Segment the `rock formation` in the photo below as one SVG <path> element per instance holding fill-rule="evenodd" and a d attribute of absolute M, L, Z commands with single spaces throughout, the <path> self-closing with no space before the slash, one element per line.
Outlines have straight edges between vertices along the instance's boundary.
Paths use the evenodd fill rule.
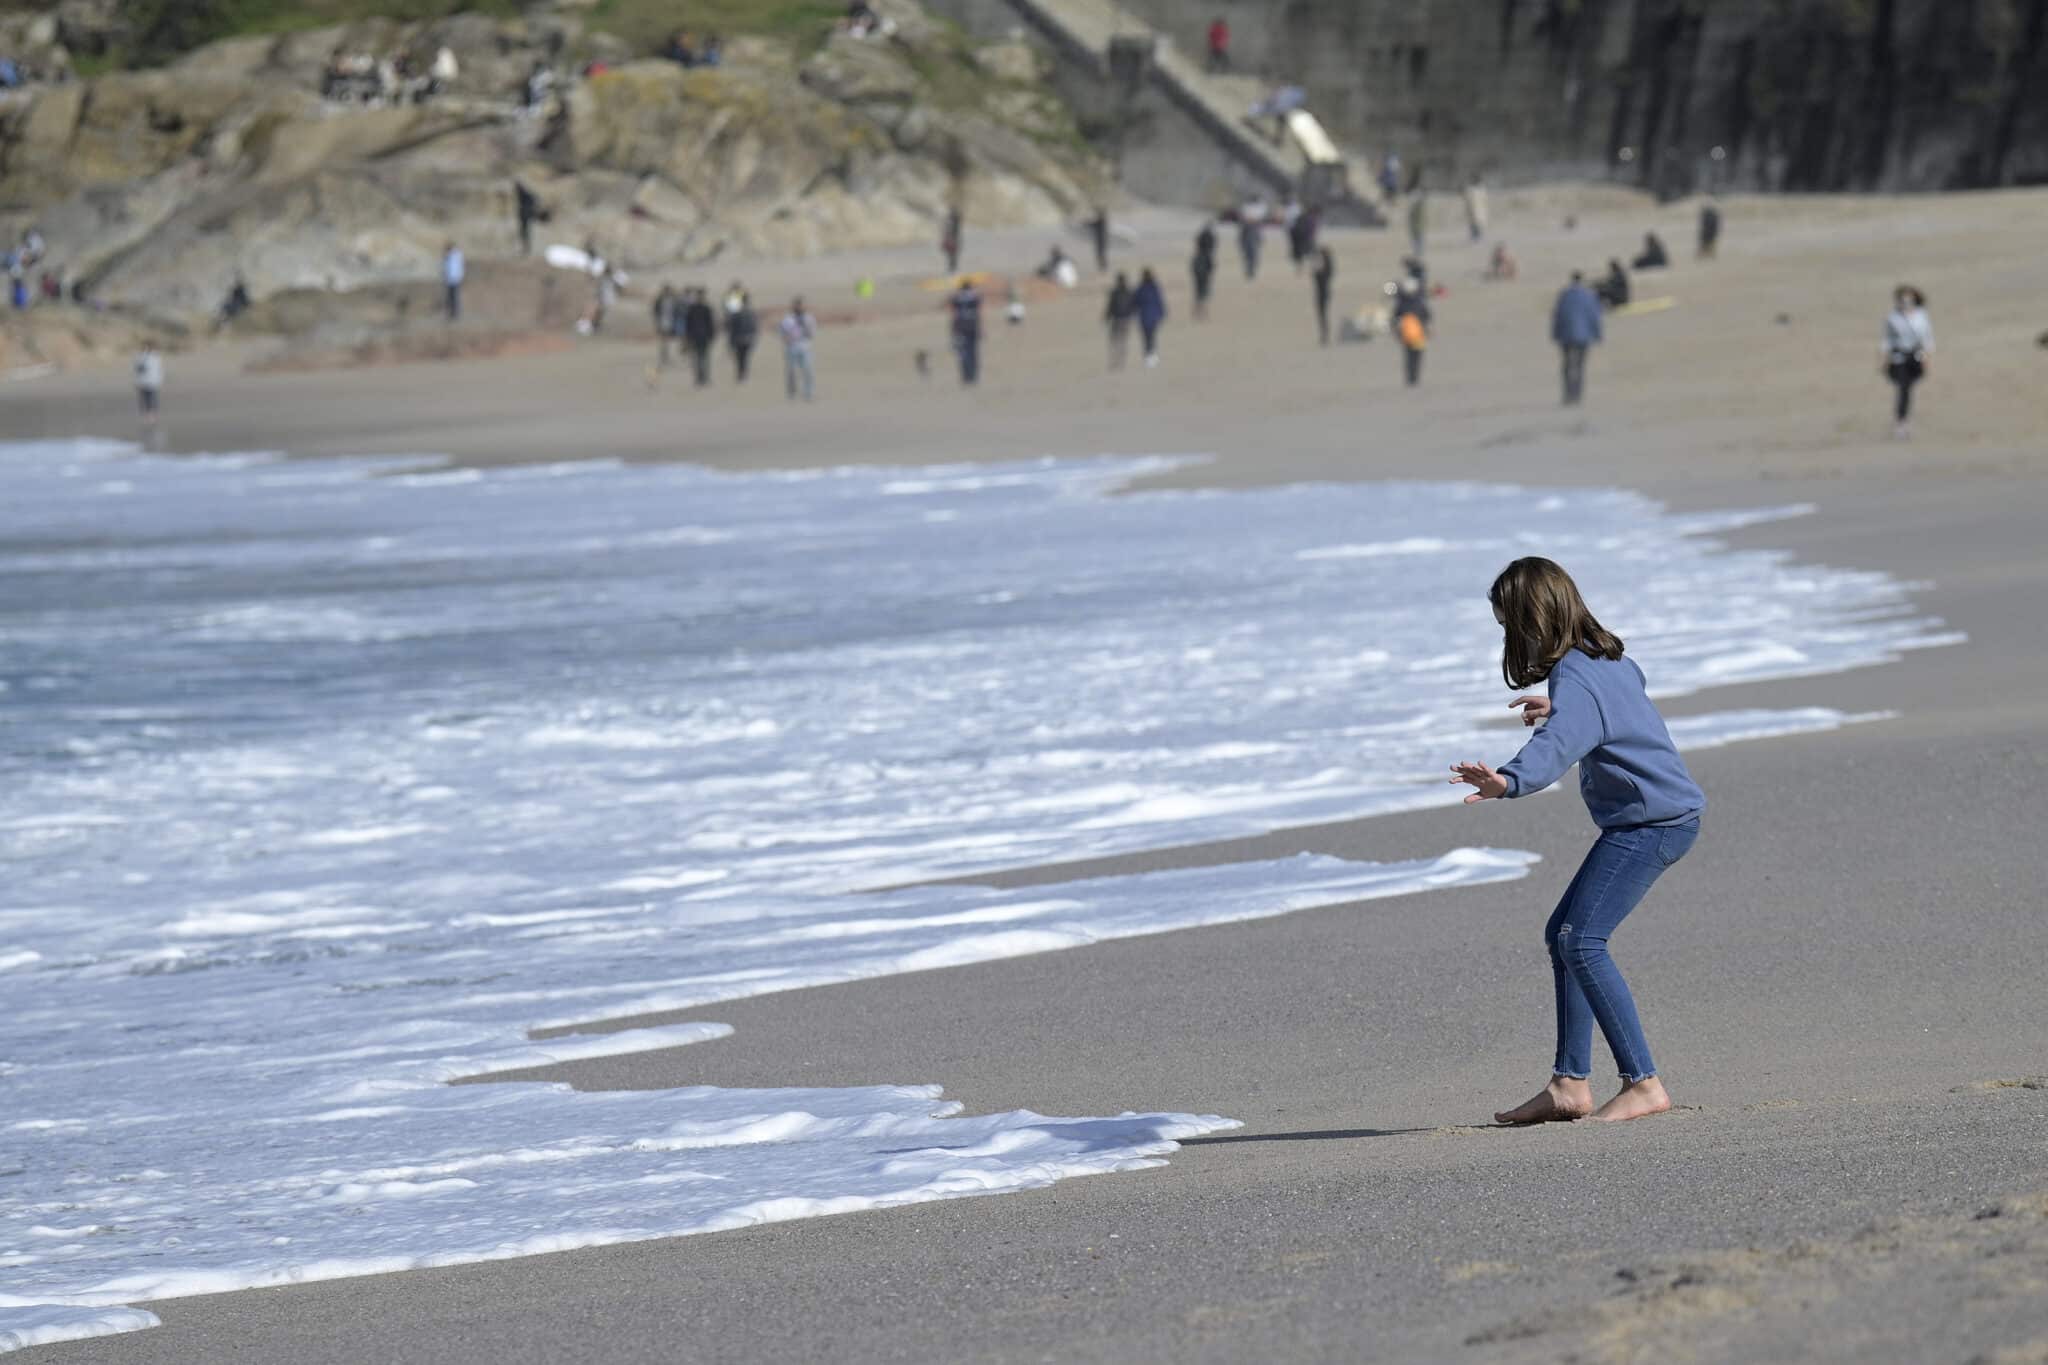
<path fill-rule="evenodd" d="M 474 264 L 518 254 L 513 179 L 532 187 L 550 215 L 535 242 L 590 242 L 628 271 L 703 260 L 725 251 L 776 255 L 935 240 L 949 205 L 983 225 L 1054 223 L 1086 204 L 1101 172 L 1062 108 L 1039 90 L 1035 55 L 1013 43 L 976 46 L 908 0 L 877 0 L 888 30 L 860 37 L 841 31 L 813 51 L 762 38 L 733 39 L 716 69 L 642 57 L 563 10 L 506 22 L 469 14 L 423 24 L 382 21 L 212 43 L 160 69 L 116 72 L 0 94 L 0 230 L 10 242 L 31 225 L 49 242 L 50 258 L 98 304 L 179 329 L 204 323 L 240 277 L 256 303 L 238 325 L 290 328 L 323 314 L 304 298 L 433 279 L 444 242 L 460 241 Z M 322 98 L 322 78 L 335 51 L 409 55 L 421 71 L 446 47 L 459 74 L 427 99 L 371 104 Z M 525 108 L 523 82 L 538 62 L 562 74 L 554 97 Z M 49 14 L 34 36 L 62 51 Z"/>

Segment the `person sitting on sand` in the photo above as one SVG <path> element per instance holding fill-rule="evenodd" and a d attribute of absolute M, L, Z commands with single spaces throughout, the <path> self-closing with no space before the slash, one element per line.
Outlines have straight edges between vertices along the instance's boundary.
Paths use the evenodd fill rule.
<path fill-rule="evenodd" d="M 1539 732 L 1498 772 L 1482 762 L 1457 762 L 1450 783 L 1474 786 L 1465 804 L 1523 797 L 1548 787 L 1578 763 L 1580 792 L 1601 833 L 1544 929 L 1556 999 L 1557 1041 L 1550 1082 L 1529 1101 L 1494 1115 L 1504 1125 L 1586 1118 L 1614 1121 L 1646 1117 L 1670 1109 L 1630 992 L 1608 951 L 1609 938 L 1664 871 L 1685 855 L 1698 838 L 1706 798 L 1691 777 L 1652 701 L 1642 669 L 1624 655 L 1624 643 L 1597 622 L 1566 570 L 1546 558 L 1528 557 L 1511 562 L 1495 579 L 1487 595 L 1505 634 L 1501 673 L 1512 688 L 1547 682 L 1547 696 L 1521 695 L 1508 704 Z M 1617 1064 L 1623 1088 L 1596 1111 L 1589 1084 L 1593 1026 L 1597 1021 Z"/>
<path fill-rule="evenodd" d="M 1057 243 L 1051 247 L 1048 257 L 1034 272 L 1037 277 L 1053 281 L 1064 288 L 1076 288 L 1079 278 L 1079 268 Z"/>
<path fill-rule="evenodd" d="M 1595 291 L 1603 305 L 1610 309 L 1623 307 L 1630 302 L 1632 292 L 1629 277 L 1618 259 L 1610 258 L 1608 274 L 1598 283 Z"/>
<path fill-rule="evenodd" d="M 1669 265 L 1669 257 L 1664 245 L 1654 232 L 1646 233 L 1642 252 L 1632 261 L 1632 268 L 1639 270 L 1663 268 Z"/>

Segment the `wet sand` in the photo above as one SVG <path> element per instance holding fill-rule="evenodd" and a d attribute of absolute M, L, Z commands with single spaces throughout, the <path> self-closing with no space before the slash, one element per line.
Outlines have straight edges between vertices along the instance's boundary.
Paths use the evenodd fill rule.
<path fill-rule="evenodd" d="M 1185 1147 L 1166 1169 L 1064 1182 L 1052 1189 L 506 1262 L 159 1303 L 160 1330 L 21 1353 L 24 1361 L 1075 1360 L 2048 1360 L 2048 844 L 2040 835 L 2048 746 L 2035 684 L 2048 664 L 2047 358 L 2038 194 L 1730 204 L 1721 260 L 1638 277 L 1638 296 L 1674 295 L 1676 308 L 1612 322 L 1581 412 L 1560 412 L 1544 320 L 1561 269 L 1626 253 L 1653 222 L 1674 248 L 1690 241 L 1689 218 L 1590 194 L 1569 234 L 1562 191 L 1495 198 L 1498 227 L 1524 259 L 1519 285 L 1480 284 L 1483 253 L 1445 236 L 1432 247 L 1446 297 L 1422 390 L 1403 393 L 1388 344 L 1315 349 L 1306 286 L 1275 259 L 1248 290 L 1227 251 L 1213 320 L 1191 327 L 1179 293 L 1162 368 L 1103 374 L 1094 290 L 991 338 L 986 385 L 965 395 L 947 380 L 935 303 L 884 271 L 879 320 L 826 333 L 817 405 L 785 405 L 774 355 L 745 394 L 644 381 L 642 348 L 603 342 L 558 358 L 245 378 L 226 355 L 174 360 L 168 433 L 173 448 L 448 453 L 464 459 L 685 458 L 732 466 L 1107 452 L 1213 452 L 1180 482 L 1417 477 L 1628 485 L 1689 507 L 1814 503 L 1815 514 L 1729 538 L 1926 582 L 1916 600 L 1970 641 L 1846 675 L 1716 690 L 1668 709 L 1820 705 L 1897 714 L 1842 731 L 1702 751 L 1691 762 L 1713 804 L 1700 848 L 1660 885 L 1619 944 L 1679 1111 L 1642 1124 L 1495 1130 L 1486 1116 L 1542 1083 L 1550 1040 L 1541 922 L 1590 835 L 1570 795 L 1491 809 L 1430 811 L 1005 876 L 1013 882 L 1312 850 L 1362 857 L 1419 856 L 1478 841 L 1535 849 L 1547 860 L 1529 880 L 730 1003 L 677 1016 L 734 1024 L 727 1041 L 527 1072 L 593 1087 L 938 1081 L 971 1108 L 1087 1114 L 1153 1108 L 1229 1113 L 1247 1126 Z M 1914 441 L 1890 441 L 1877 329 L 1895 277 L 1927 289 L 1941 340 Z M 121 376 L 72 376 L 0 396 L 0 436 L 132 430 Z M 1340 302 L 1391 273 L 1394 237 L 1340 236 Z M 816 294 L 834 266 L 812 262 L 785 279 Z M 1158 251 L 1178 291 L 1183 236 Z M 922 344 L 937 373 L 920 384 L 908 358 Z"/>

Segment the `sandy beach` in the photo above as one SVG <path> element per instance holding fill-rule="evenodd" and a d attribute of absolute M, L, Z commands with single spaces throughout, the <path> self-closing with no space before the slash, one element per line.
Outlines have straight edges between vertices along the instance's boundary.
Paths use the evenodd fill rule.
<path fill-rule="evenodd" d="M 1886 719 L 1689 756 L 1712 805 L 1699 851 L 1659 888 L 1619 944 L 1679 1110 L 1647 1123 L 1499 1130 L 1488 1115 L 1541 1085 L 1550 1041 L 1541 922 L 1590 835 L 1576 798 L 1412 813 L 990 878 L 1004 886 L 1311 851 L 1378 859 L 1483 842 L 1541 853 L 1530 879 L 745 1000 L 629 1024 L 714 1019 L 737 1030 L 719 1042 L 501 1075 L 590 1089 L 938 1081 L 973 1112 L 1112 1113 L 1128 1105 L 1234 1116 L 1244 1128 L 1186 1144 L 1164 1169 L 1071 1180 L 1048 1189 L 516 1260 L 155 1303 L 160 1329 L 21 1352 L 23 1362 L 891 1360 L 2048 1361 L 2048 844 L 2039 835 L 2048 746 L 2033 683 L 2047 665 L 2048 357 L 2037 191 L 1908 199 L 1731 199 L 1719 260 L 1690 260 L 1692 210 L 1594 189 L 1496 192 L 1496 229 L 1522 260 L 1518 283 L 1482 282 L 1483 250 L 1445 228 L 1431 244 L 1439 324 L 1421 389 L 1405 392 L 1388 342 L 1316 348 L 1307 285 L 1275 250 L 1248 286 L 1227 248 L 1210 321 L 1189 321 L 1183 267 L 1192 219 L 1144 210 L 1127 264 L 1156 263 L 1174 304 L 1160 369 L 1105 372 L 1096 281 L 992 333 L 978 391 L 953 384 L 926 252 L 738 268 L 764 302 L 801 289 L 824 318 L 816 404 L 787 404 L 772 348 L 748 388 L 692 392 L 679 368 L 649 381 L 650 344 L 624 337 L 492 361 L 250 376 L 232 350 L 171 357 L 164 449 L 441 456 L 478 464 L 611 457 L 750 468 L 1108 453 L 1212 455 L 1171 480 L 1197 486 L 1401 478 L 1627 487 L 1689 510 L 1812 504 L 1811 514 L 1726 535 L 1803 560 L 1893 573 L 1967 642 L 1846 674 L 1725 688 L 1670 703 L 1666 711 L 1827 705 Z M 1651 227 L 1675 248 L 1674 269 L 1638 275 L 1635 292 L 1676 306 L 1611 321 L 1580 411 L 1559 409 L 1547 311 L 1566 270 L 1627 256 Z M 123 371 L 63 375 L 0 389 L 0 440 L 136 434 Z M 1878 329 L 1897 279 L 1927 290 L 1940 340 L 1911 441 L 1893 441 Z M 1401 254 L 1394 234 L 1335 233 L 1340 313 L 1374 294 Z M 1029 266 L 1045 242 L 1022 234 L 987 238 L 987 269 Z M 881 290 L 855 310 L 849 280 L 866 272 Z"/>

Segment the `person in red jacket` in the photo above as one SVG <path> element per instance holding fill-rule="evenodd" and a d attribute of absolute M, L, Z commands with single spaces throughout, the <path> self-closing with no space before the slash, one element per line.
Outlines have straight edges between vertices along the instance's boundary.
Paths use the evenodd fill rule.
<path fill-rule="evenodd" d="M 1226 20 L 1219 16 L 1213 20 L 1208 29 L 1208 69 L 1213 72 L 1229 70 L 1230 66 L 1229 48 L 1230 30 Z"/>

